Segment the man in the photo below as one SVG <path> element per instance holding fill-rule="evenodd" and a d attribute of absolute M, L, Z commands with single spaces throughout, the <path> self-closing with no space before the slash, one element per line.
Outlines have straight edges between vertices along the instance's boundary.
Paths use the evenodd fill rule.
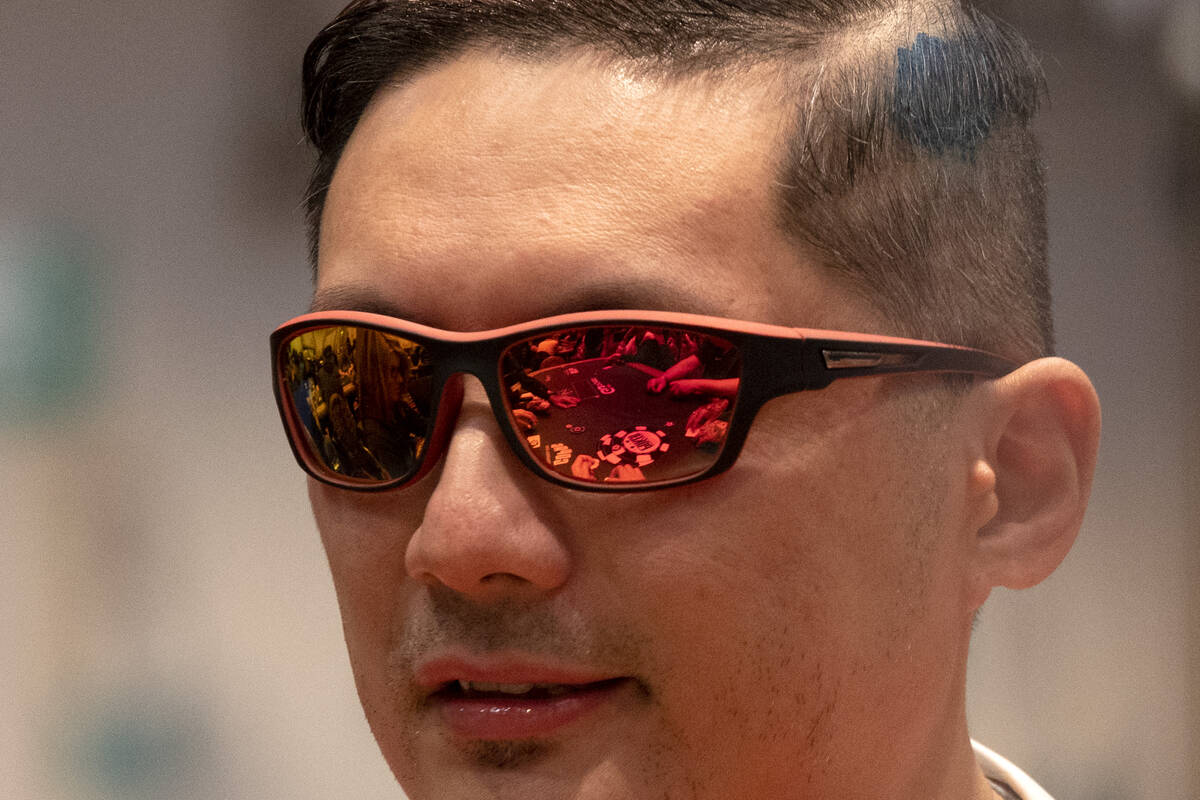
<path fill-rule="evenodd" d="M 365 400 L 352 405 L 361 428 L 390 428 L 419 454 L 410 470 L 323 461 L 282 377 L 275 382 L 294 450 L 312 477 L 309 493 L 331 566 L 359 696 L 381 750 L 410 798 L 885 798 L 895 800 L 1047 796 L 1024 775 L 968 738 L 964 709 L 967 650 L 974 616 L 994 586 L 1031 587 L 1052 572 L 1071 546 L 1086 506 L 1099 434 L 1099 405 L 1089 381 L 1072 363 L 1053 357 L 1045 272 L 1044 193 L 1030 122 L 1041 84 L 1021 40 L 978 13 L 949 2 L 696 0 L 443 2 L 354 2 L 312 44 L 305 62 L 305 125 L 319 156 L 309 195 L 317 310 L 275 334 L 277 362 L 346 338 L 358 353 L 381 347 L 406 352 L 427 388 L 423 426 L 401 425 Z M 599 344 L 660 330 L 681 359 L 706 349 L 734 354 L 721 368 L 733 401 L 652 387 Z M 514 404 L 525 374 L 579 402 L 531 410 Z M 561 366 L 521 366 L 544 339 L 585 343 Z M 711 408 L 704 442 L 682 431 L 697 408 Z M 373 391 L 360 365 L 360 398 Z"/>

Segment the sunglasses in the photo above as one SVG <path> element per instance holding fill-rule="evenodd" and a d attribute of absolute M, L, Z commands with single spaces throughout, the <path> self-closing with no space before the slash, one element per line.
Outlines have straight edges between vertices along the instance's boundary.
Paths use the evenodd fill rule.
<path fill-rule="evenodd" d="M 841 378 L 920 373 L 957 373 L 998 378 L 1016 368 L 1016 363 L 983 351 L 919 340 L 777 326 L 680 313 L 629 311 L 603 311 L 568 314 L 478 333 L 451 332 L 372 313 L 332 311 L 306 314 L 281 325 L 271 336 L 274 391 L 290 444 L 300 466 L 316 480 L 349 490 L 376 491 L 413 484 L 434 467 L 445 449 L 463 398 L 462 373 L 471 373 L 483 384 L 498 423 L 514 453 L 536 474 L 558 485 L 589 491 L 631 491 L 678 486 L 718 474 L 734 464 L 757 411 L 772 397 L 822 388 Z"/>

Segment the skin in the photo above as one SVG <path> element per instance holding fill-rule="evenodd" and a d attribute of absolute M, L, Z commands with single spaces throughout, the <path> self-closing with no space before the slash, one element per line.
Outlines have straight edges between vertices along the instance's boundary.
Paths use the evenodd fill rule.
<path fill-rule="evenodd" d="M 1066 552 L 1082 511 L 1091 467 L 1079 462 L 1093 428 L 1062 436 L 1029 399 L 1052 385 L 1085 416 L 1093 410 L 1085 378 L 1064 361 L 1036 375 L 985 383 L 935 421 L 913 419 L 931 381 L 867 378 L 773 401 L 759 415 L 739 462 L 725 474 L 690 487 L 625 495 L 595 495 L 562 489 L 531 475 L 508 449 L 479 385 L 469 377 L 454 433 L 440 467 L 412 488 L 370 495 L 310 483 L 310 496 L 336 584 L 353 671 L 367 718 L 389 764 L 411 798 L 457 798 L 990 798 L 972 757 L 964 717 L 964 678 L 971 617 L 993 585 L 1040 581 Z M 666 308 L 776 323 L 888 333 L 887 327 L 774 228 L 770 187 L 784 121 L 773 106 L 770 76 L 662 85 L 587 59 L 531 64 L 471 52 L 378 95 L 360 123 L 335 174 L 324 214 L 315 306 L 381 310 L 451 330 L 480 330 L 586 307 Z M 447 732 L 413 679 L 416 665 L 446 651 L 515 654 L 634 679 L 600 710 L 543 739 L 511 743 L 462 740 Z M 1039 465 L 1069 499 L 1031 557 L 1029 519 L 1047 508 L 1022 465 Z M 1031 497 L 1006 517 L 1008 487 Z M 1026 422 L 1020 442 L 1008 436 L 1013 420 Z M 1061 445 L 1050 457 L 1037 448 L 1050 439 Z"/>

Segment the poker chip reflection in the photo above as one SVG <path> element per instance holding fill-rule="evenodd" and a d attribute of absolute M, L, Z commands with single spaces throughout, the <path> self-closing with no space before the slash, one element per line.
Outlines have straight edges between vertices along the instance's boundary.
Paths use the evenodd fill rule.
<path fill-rule="evenodd" d="M 654 463 L 656 454 L 662 454 L 670 449 L 666 430 L 651 431 L 647 426 L 639 426 L 631 431 L 624 430 L 602 436 L 600 440 L 600 447 L 594 456 L 587 454 L 579 454 L 572 463 L 571 472 L 574 477 L 586 480 L 627 481 L 641 481 L 646 479 L 643 469 Z M 601 478 L 596 472 L 605 464 L 609 465 L 608 474 Z"/>

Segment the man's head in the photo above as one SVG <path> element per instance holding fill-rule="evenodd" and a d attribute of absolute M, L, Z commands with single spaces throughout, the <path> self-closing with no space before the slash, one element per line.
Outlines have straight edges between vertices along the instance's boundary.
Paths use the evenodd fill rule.
<path fill-rule="evenodd" d="M 539 480 L 510 451 L 477 381 L 441 410 L 450 435 L 437 468 L 408 488 L 367 495 L 312 482 L 310 493 L 333 571 L 359 694 L 387 760 L 412 797 L 960 797 L 981 790 L 964 731 L 963 684 L 971 618 L 994 585 L 1029 586 L 1051 572 L 1070 546 L 1085 504 L 1097 432 L 1095 397 L 1082 373 L 1061 359 L 1037 359 L 999 380 L 981 380 L 947 397 L 945 384 L 928 376 L 870 378 L 777 398 L 760 410 L 736 465 L 720 476 L 684 487 L 629 494 L 579 493 Z M 355 3 L 316 40 L 306 63 L 306 127 L 321 156 L 310 193 L 318 307 L 381 311 L 454 331 L 478 331 L 584 308 L 662 308 L 783 325 L 911 335 L 984 346 L 1025 362 L 1049 349 L 1040 174 L 1027 126 L 1039 83 L 1022 46 L 986 19 L 950 7 L 860 1 L 839 3 L 643 2 Z"/>
<path fill-rule="evenodd" d="M 1039 68 L 1021 38 L 992 20 L 955 2 L 879 0 L 804 2 L 653 0 L 646 2 L 364 2 L 354 3 L 312 43 L 305 62 L 305 131 L 320 155 L 307 198 L 314 260 L 326 192 L 343 147 L 376 91 L 450 59 L 462 51 L 489 49 L 528 64 L 584 54 L 633 78 L 680 86 L 689 82 L 738 82 L 774 92 L 769 101 L 786 130 L 772 164 L 773 217 L 780 228 L 853 291 L 907 333 L 1002 351 L 1022 359 L 1050 353 L 1052 340 L 1044 223 L 1044 190 L 1037 146 L 1028 127 L 1042 87 Z"/>

